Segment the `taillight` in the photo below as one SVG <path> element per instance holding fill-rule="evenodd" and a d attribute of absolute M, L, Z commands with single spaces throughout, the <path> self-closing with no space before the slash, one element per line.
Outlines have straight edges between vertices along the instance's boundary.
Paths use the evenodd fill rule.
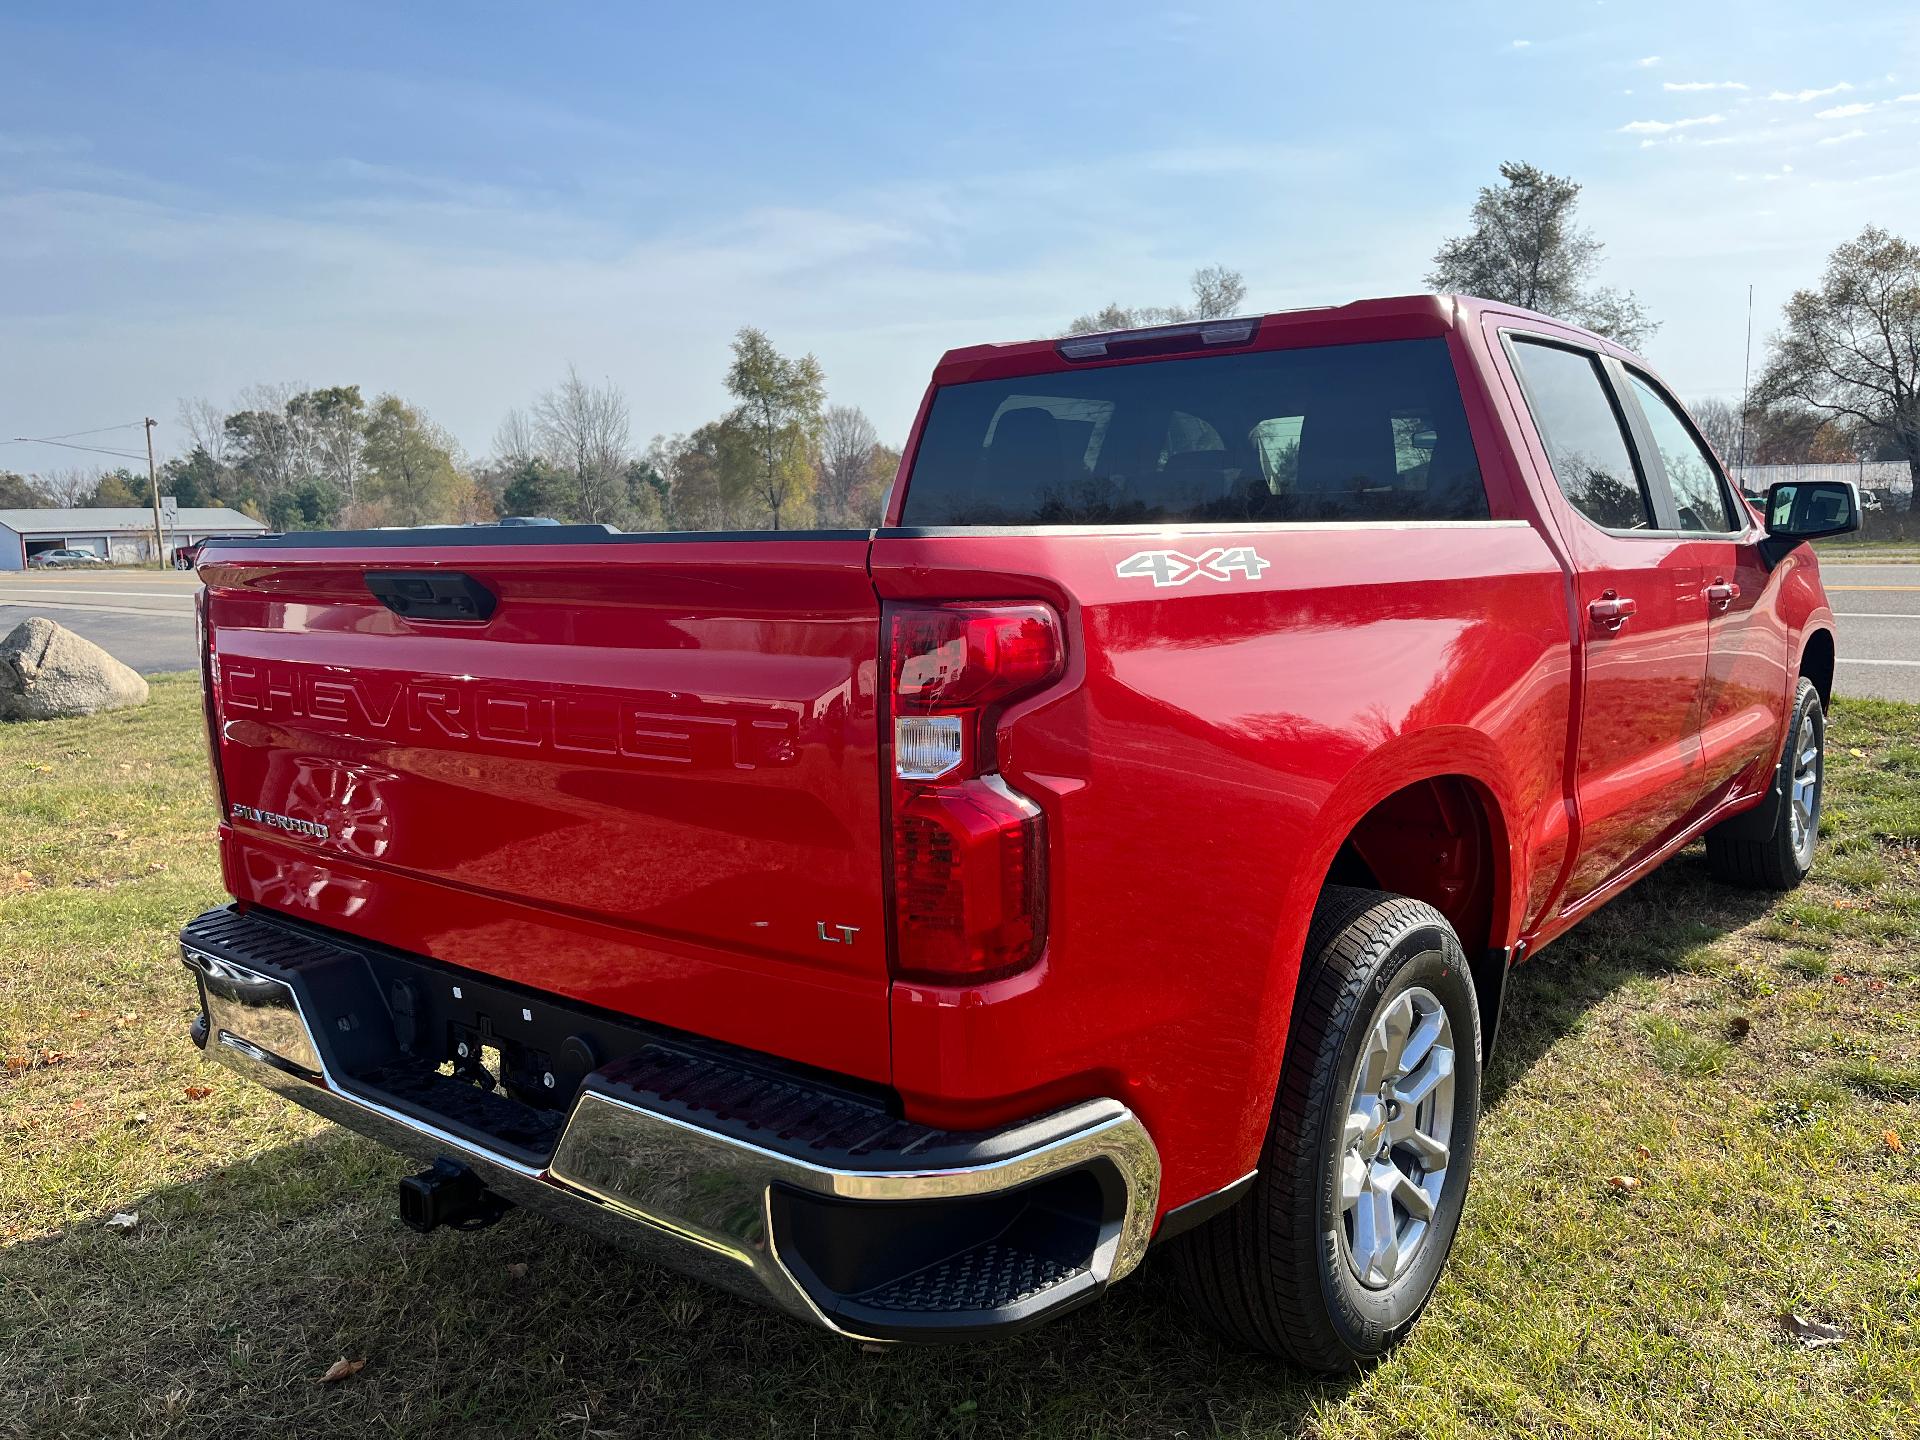
<path fill-rule="evenodd" d="M 209 612 L 209 594 L 204 584 L 195 594 L 196 633 L 201 663 L 203 705 L 203 717 L 207 742 L 211 778 L 220 816 L 224 820 L 228 814 L 220 761 L 217 697 L 218 664 Z"/>
<path fill-rule="evenodd" d="M 950 607 L 892 607 L 888 610 L 890 686 L 893 727 L 893 855 L 896 970 L 904 977 L 943 983 L 970 983 L 1013 973 L 1037 961 L 1046 939 L 1046 833 L 1041 809 L 995 774 L 993 723 L 1002 706 L 1057 679 L 1065 664 L 1060 624 L 1054 610 L 1042 604 Z"/>

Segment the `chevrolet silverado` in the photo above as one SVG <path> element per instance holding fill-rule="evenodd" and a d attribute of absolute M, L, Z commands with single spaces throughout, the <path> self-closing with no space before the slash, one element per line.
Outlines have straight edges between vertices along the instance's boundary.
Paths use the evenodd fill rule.
<path fill-rule="evenodd" d="M 1783 485 L 1750 507 L 1668 388 L 1632 353 L 1542 316 L 1465 298 L 1424 296 L 949 352 L 934 372 L 878 530 L 627 535 L 597 525 L 292 534 L 211 542 L 199 560 L 205 704 L 227 905 L 184 927 L 204 1050 L 289 1099 L 426 1162 L 399 1195 L 409 1224 L 477 1227 L 520 1205 L 564 1219 L 832 1331 L 869 1340 L 955 1339 L 1024 1325 L 1089 1301 L 1160 1245 L 1198 1313 L 1240 1343 L 1335 1372 L 1379 1357 L 1426 1305 L 1459 1223 L 1507 972 L 1697 836 L 1725 882 L 1786 889 L 1807 874 L 1817 836 L 1835 627 L 1808 539 L 1858 525 L 1848 485 Z"/>

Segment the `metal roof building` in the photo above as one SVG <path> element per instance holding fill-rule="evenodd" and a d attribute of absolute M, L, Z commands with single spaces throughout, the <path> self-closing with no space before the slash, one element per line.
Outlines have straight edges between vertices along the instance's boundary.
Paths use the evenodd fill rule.
<path fill-rule="evenodd" d="M 0 509 L 0 572 L 25 569 L 28 559 L 43 550 L 69 548 L 89 550 L 112 562 L 132 563 L 154 559 L 154 518 L 151 508 L 127 507 L 50 508 Z M 225 506 L 170 509 L 164 513 L 167 558 L 178 547 L 211 536 L 251 535 L 265 532 L 267 525 Z"/>

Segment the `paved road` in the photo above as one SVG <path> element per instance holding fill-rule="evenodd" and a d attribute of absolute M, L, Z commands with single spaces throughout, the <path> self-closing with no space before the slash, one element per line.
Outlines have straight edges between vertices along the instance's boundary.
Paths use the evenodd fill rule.
<path fill-rule="evenodd" d="M 1920 702 L 1920 564 L 1844 564 L 1822 559 L 1822 573 L 1836 617 L 1839 659 L 1835 688 L 1838 693 Z"/>
<path fill-rule="evenodd" d="M 101 646 L 120 660 L 143 673 L 192 669 L 198 666 L 192 605 L 198 579 L 186 572 L 109 570 L 61 572 L 0 572 L 0 636 L 31 615 L 43 615 Z"/>
<path fill-rule="evenodd" d="M 195 665 L 192 596 L 198 582 L 187 572 L 108 572 L 0 573 L 0 635 L 31 613 L 45 614 L 88 638 L 142 672 L 192 669 Z M 1838 620 L 1840 661 L 1836 687 L 1841 693 L 1920 701 L 1920 565 L 1823 562 L 1823 573 Z"/>

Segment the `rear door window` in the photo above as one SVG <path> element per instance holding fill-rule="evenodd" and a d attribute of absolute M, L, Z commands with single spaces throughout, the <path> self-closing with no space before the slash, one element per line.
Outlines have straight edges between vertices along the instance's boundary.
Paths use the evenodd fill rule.
<path fill-rule="evenodd" d="M 1654 529 L 1653 512 L 1646 489 L 1635 465 L 1622 422 L 1605 384 L 1596 356 L 1548 343 L 1516 339 L 1511 347 L 1534 421 L 1547 452 L 1555 478 L 1570 503 L 1596 525 L 1609 530 Z"/>
<path fill-rule="evenodd" d="M 1257 521 L 1486 520 L 1487 500 L 1446 342 L 1435 338 L 1105 365 L 1047 375 L 945 386 L 936 393 L 908 481 L 902 522 L 911 526 Z"/>
<path fill-rule="evenodd" d="M 1717 465 L 1676 406 L 1635 371 L 1626 371 L 1658 449 L 1678 516 L 1679 528 L 1685 531 L 1726 533 L 1742 528 L 1736 520 Z"/>

